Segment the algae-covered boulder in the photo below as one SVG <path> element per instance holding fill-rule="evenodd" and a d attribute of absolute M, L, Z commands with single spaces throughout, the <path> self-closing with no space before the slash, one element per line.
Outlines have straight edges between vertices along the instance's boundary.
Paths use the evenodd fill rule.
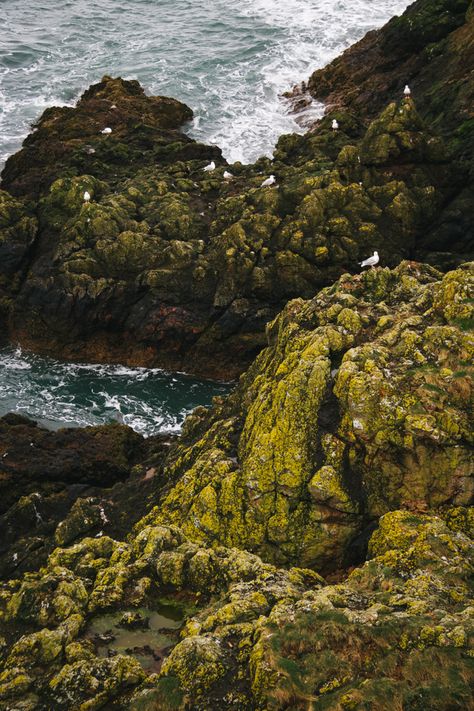
<path fill-rule="evenodd" d="M 205 705 L 221 698 L 222 684 L 240 683 L 254 632 L 260 620 L 281 600 L 297 600 L 306 590 L 322 587 L 324 580 L 313 571 L 300 569 L 280 570 L 261 561 L 257 556 L 236 549 L 200 547 L 190 542 L 178 528 L 165 526 L 147 527 L 141 524 L 128 543 L 107 537 L 85 538 L 67 548 L 58 548 L 49 556 L 46 567 L 0 586 L 0 629 L 6 628 L 8 640 L 3 640 L 0 667 L 0 698 L 21 708 L 33 697 L 54 709 L 95 708 L 118 698 L 119 708 L 128 708 L 128 689 L 137 689 L 136 704 L 148 697 L 150 688 L 160 689 L 163 703 L 172 695 L 179 699 L 190 698 Z M 118 653 L 112 646 L 104 658 L 104 644 L 114 640 L 111 630 L 93 636 L 94 622 L 114 610 L 118 621 L 115 629 L 125 628 L 126 649 Z M 158 616 L 163 624 L 169 608 L 186 611 L 179 640 L 176 621 L 166 633 L 167 637 L 153 636 L 148 630 L 149 617 Z M 148 643 L 133 644 L 134 634 Z M 219 629 L 225 634 L 225 643 L 219 637 Z M 173 570 L 180 570 L 180 576 L 168 574 Z M 235 657 L 240 644 L 242 653 Z"/>
<path fill-rule="evenodd" d="M 104 528 L 108 523 L 107 515 L 101 502 L 91 497 L 87 499 L 80 498 L 76 500 L 67 517 L 62 521 L 58 525 L 55 532 L 55 541 L 58 546 L 66 546 L 80 536 L 86 534 L 90 535 L 91 531 L 98 531 Z"/>
<path fill-rule="evenodd" d="M 309 301 L 293 300 L 267 329 L 268 345 L 242 379 L 236 392 L 214 410 L 191 417 L 185 427 L 182 443 L 171 453 L 166 466 L 167 477 L 177 482 L 157 508 L 149 514 L 147 521 L 177 524 L 194 540 L 247 548 L 272 561 L 316 567 L 338 567 L 364 554 L 364 539 L 380 515 L 403 506 L 414 511 L 469 504 L 472 499 L 472 381 L 470 376 L 474 344 L 471 331 L 474 276 L 471 264 L 443 276 L 432 268 L 406 261 L 394 270 L 375 269 L 355 277 L 345 276 Z"/>
<path fill-rule="evenodd" d="M 0 585 L 0 699 L 7 708 L 52 708 L 64 711 L 102 707 L 206 711 L 211 708 L 249 710 L 306 708 L 309 702 L 316 709 L 356 708 L 360 704 L 383 710 L 388 694 L 401 706 L 417 708 L 419 699 L 437 711 L 468 708 L 473 675 L 471 650 L 474 631 L 472 615 L 472 511 L 462 506 L 444 507 L 441 517 L 401 509 L 383 515 L 368 544 L 368 561 L 329 585 L 314 571 L 301 568 L 279 569 L 249 552 L 219 546 L 212 548 L 191 542 L 177 526 L 151 525 L 152 514 L 139 521 L 127 542 L 106 537 L 84 538 L 68 548 L 56 548 L 44 568 Z M 148 634 L 147 621 L 171 608 L 181 610 L 181 622 L 168 629 L 166 646 Z M 109 629 L 93 636 L 95 622 L 112 611 L 130 646 L 118 652 L 113 647 L 114 633 Z M 133 634 L 148 638 L 146 645 L 133 645 Z M 431 672 L 434 664 L 439 671 L 434 678 Z"/>

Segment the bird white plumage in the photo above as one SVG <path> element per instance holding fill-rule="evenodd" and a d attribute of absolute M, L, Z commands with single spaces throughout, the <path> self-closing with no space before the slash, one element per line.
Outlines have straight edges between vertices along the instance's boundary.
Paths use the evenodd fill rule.
<path fill-rule="evenodd" d="M 375 267 L 376 263 L 377 265 L 379 261 L 379 256 L 377 251 L 374 251 L 373 255 L 359 263 L 361 267 L 367 267 L 365 266 Z"/>
<path fill-rule="evenodd" d="M 215 170 L 216 166 L 215 162 L 213 161 L 212 161 L 207 165 L 203 168 L 204 173 L 205 172 L 211 172 Z"/>
<path fill-rule="evenodd" d="M 411 95 L 411 90 L 409 86 L 407 85 L 405 85 L 404 91 L 404 95 L 407 97 Z"/>
<path fill-rule="evenodd" d="M 85 191 L 83 196 L 84 202 L 88 203 L 90 201 L 91 197 L 90 193 L 87 191 Z"/>
<path fill-rule="evenodd" d="M 268 187 L 276 183 L 276 179 L 274 175 L 269 175 L 271 176 L 262 182 L 261 187 Z"/>
<path fill-rule="evenodd" d="M 111 134 L 112 133 L 112 129 L 109 127 L 105 127 L 101 132 L 102 134 L 107 135 Z"/>
<path fill-rule="evenodd" d="M 230 180 L 234 177 L 233 174 L 228 171 L 224 171 L 223 176 L 224 179 L 226 180 Z"/>
<path fill-rule="evenodd" d="M 339 126 L 338 121 L 335 119 L 333 119 L 331 126 L 334 131 L 338 130 Z"/>

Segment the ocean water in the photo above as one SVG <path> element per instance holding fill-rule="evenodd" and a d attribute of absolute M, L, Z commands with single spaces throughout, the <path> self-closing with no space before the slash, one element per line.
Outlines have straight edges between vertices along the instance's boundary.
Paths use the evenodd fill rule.
<path fill-rule="evenodd" d="M 7 156 L 18 150 L 30 127 L 48 105 L 72 105 L 89 85 L 107 74 L 138 79 L 149 93 L 173 96 L 187 103 L 196 113 L 187 130 L 195 139 L 219 145 L 228 161 L 252 162 L 262 155 L 270 155 L 280 134 L 302 130 L 294 121 L 280 95 L 308 76 L 366 33 L 405 9 L 408 0 L 207 0 L 61 0 L 0 0 L 0 169 Z M 0 415 L 12 410 L 26 414 L 51 427 L 96 424 L 118 418 L 146 436 L 161 431 L 178 431 L 186 414 L 198 404 L 209 404 L 213 395 L 226 391 L 225 386 L 200 382 L 182 375 L 116 366 L 66 364 L 10 349 L 0 351 Z M 322 107 L 315 105 L 313 111 L 318 116 Z"/>
<path fill-rule="evenodd" d="M 86 88 L 106 74 L 138 79 L 150 93 L 173 96 L 187 103 L 196 113 L 188 132 L 195 138 L 220 145 L 228 161 L 252 162 L 262 154 L 270 155 L 279 135 L 299 130 L 279 96 L 337 55 L 369 30 L 382 24 L 410 4 L 405 0 L 208 0 L 58 0 L 0 0 L 0 163 L 19 148 L 32 123 L 47 106 L 73 104 Z"/>
<path fill-rule="evenodd" d="M 214 396 L 226 394 L 230 389 L 229 385 L 203 381 L 181 374 L 171 374 L 161 370 L 109 365 L 69 364 L 35 355 L 19 349 L 3 348 L 0 352 L 0 417 L 10 411 L 33 418 L 41 425 L 52 428 L 95 425 L 107 422 L 119 421 L 130 426 L 136 431 L 146 436 L 164 432 L 178 432 L 186 416 L 198 405 L 210 405 Z"/>

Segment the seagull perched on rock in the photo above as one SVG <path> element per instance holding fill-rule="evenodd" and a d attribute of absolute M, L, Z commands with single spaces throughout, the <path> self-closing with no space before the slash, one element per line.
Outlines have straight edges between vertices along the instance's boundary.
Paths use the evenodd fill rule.
<path fill-rule="evenodd" d="M 261 187 L 268 187 L 276 183 L 276 179 L 274 175 L 269 175 L 271 176 L 262 182 Z"/>
<path fill-rule="evenodd" d="M 212 161 L 207 165 L 203 168 L 204 173 L 205 172 L 211 172 L 215 170 L 216 166 L 215 162 L 213 161 Z"/>
<path fill-rule="evenodd" d="M 339 129 L 339 125 L 337 120 L 335 119 L 333 119 L 331 127 L 335 131 Z"/>
<path fill-rule="evenodd" d="M 223 176 L 224 179 L 226 180 L 230 180 L 234 177 L 233 174 L 228 171 L 224 171 Z"/>
<path fill-rule="evenodd" d="M 91 196 L 89 192 L 87 191 L 85 191 L 83 197 L 85 203 L 89 203 L 91 198 Z"/>
<path fill-rule="evenodd" d="M 407 85 L 405 85 L 404 92 L 403 92 L 405 97 L 409 97 L 411 94 L 411 90 L 409 86 Z"/>
<path fill-rule="evenodd" d="M 370 257 L 366 259 L 359 263 L 361 267 L 364 267 L 369 266 L 373 268 L 379 261 L 379 256 L 377 251 L 374 251 L 373 256 Z"/>
<path fill-rule="evenodd" d="M 105 127 L 101 132 L 102 134 L 107 135 L 111 134 L 112 133 L 112 129 L 109 127 Z"/>

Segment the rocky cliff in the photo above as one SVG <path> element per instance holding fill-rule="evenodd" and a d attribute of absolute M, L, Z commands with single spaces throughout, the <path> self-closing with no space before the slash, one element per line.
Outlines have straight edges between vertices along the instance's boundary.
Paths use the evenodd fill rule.
<path fill-rule="evenodd" d="M 268 344 L 229 397 L 219 399 L 211 410 L 200 408 L 187 420 L 182 437 L 175 442 L 145 444 L 121 426 L 52 435 L 34 429 L 30 423 L 7 418 L 2 427 L 12 469 L 38 479 L 50 462 L 70 466 L 61 478 L 97 485 L 67 496 L 50 489 L 24 497 L 3 517 L 8 525 L 2 558 L 4 571 L 18 575 L 0 586 L 3 671 L 0 675 L 0 698 L 6 709 L 261 709 L 385 709 L 389 697 L 399 709 L 463 709 L 471 707 L 472 661 L 472 437 L 472 333 L 474 270 L 470 264 L 442 275 L 431 267 L 406 261 L 394 270 L 378 268 L 357 276 L 346 275 L 311 300 L 292 300 L 267 330 Z M 34 441 L 40 456 L 21 444 L 18 428 Z M 100 479 L 101 465 L 108 468 L 108 482 Z M 133 477 L 120 483 L 127 470 Z"/>
<path fill-rule="evenodd" d="M 175 100 L 146 96 L 137 83 L 108 78 L 87 90 L 75 108 L 49 110 L 4 170 L 0 204 L 0 312 L 6 334 L 39 350 L 63 355 L 170 365 L 224 377 L 240 373 L 258 352 L 230 395 L 192 413 L 179 438 L 143 438 L 120 425 L 52 433 L 12 414 L 0 420 L 0 708 L 6 711 L 124 709 L 135 711 L 284 710 L 459 711 L 474 708 L 472 570 L 474 283 L 471 243 L 472 180 L 472 2 L 419 0 L 404 13 L 310 78 L 309 91 L 328 102 L 328 113 L 307 135 L 281 137 L 273 160 L 232 166 L 233 180 L 223 181 L 224 162 L 218 149 L 194 143 L 180 130 L 191 111 Z M 382 265 L 359 274 L 357 260 L 376 248 Z M 260 187 L 269 173 L 277 175 L 278 187 Z M 210 175 L 201 169 L 211 159 L 218 165 Z M 409 81 L 413 97 L 403 98 L 401 88 Z"/>
<path fill-rule="evenodd" d="M 417 2 L 407 13 L 310 78 L 310 90 L 327 101 L 331 110 L 306 136 L 283 136 L 278 143 L 273 161 L 262 159 L 252 166 L 232 165 L 233 180 L 223 180 L 225 164 L 218 148 L 195 143 L 182 132 L 183 123 L 193 115 L 190 109 L 172 99 L 146 96 L 139 84 L 106 77 L 86 91 L 75 108 L 48 108 L 18 154 L 6 161 L 0 196 L 1 313 L 8 335 L 28 347 L 66 357 L 172 367 L 225 379 L 241 373 L 264 344 L 263 326 L 278 313 L 290 297 L 309 297 L 344 273 L 358 271 L 358 261 L 378 248 L 384 266 L 394 266 L 403 259 L 421 259 L 443 269 L 460 264 L 472 251 L 471 189 L 472 163 L 472 7 L 466 2 L 425 3 Z M 405 26 L 428 27 L 443 18 L 439 33 L 407 31 Z M 276 174 L 277 187 L 260 188 L 269 173 Z M 413 84 L 413 98 L 403 99 L 403 82 Z M 202 172 L 211 159 L 218 165 L 213 173 Z M 331 130 L 332 117 L 338 117 L 340 130 Z M 85 190 L 91 194 L 91 203 L 83 204 Z M 444 66 L 436 83 L 432 75 Z"/>

